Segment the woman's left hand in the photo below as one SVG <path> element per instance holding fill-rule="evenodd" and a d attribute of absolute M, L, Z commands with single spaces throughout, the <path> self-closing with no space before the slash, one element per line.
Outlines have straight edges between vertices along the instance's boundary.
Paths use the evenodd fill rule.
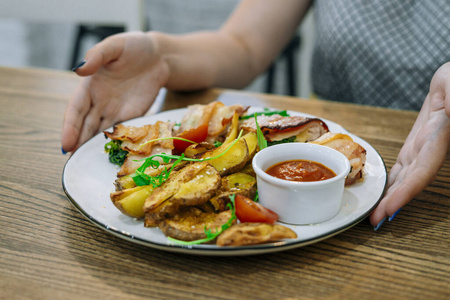
<path fill-rule="evenodd" d="M 430 85 L 430 89 L 416 121 L 403 146 L 394 165 L 391 169 L 388 178 L 388 188 L 384 197 L 380 203 L 370 216 L 370 221 L 376 231 L 386 219 L 392 220 L 400 209 L 410 201 L 428 185 L 433 181 L 446 158 L 450 143 L 450 62 L 440 67 L 433 77 Z"/>

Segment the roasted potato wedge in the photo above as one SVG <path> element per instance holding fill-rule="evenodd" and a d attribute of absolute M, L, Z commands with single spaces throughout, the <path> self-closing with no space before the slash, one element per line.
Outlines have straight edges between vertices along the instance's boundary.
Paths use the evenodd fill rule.
<path fill-rule="evenodd" d="M 208 158 L 217 156 L 224 152 L 224 154 L 214 159 L 208 161 L 219 173 L 221 176 L 230 174 L 240 170 L 250 159 L 246 142 L 244 139 L 239 139 L 227 152 L 227 148 L 231 145 L 229 144 L 224 144 L 217 148 L 213 150 L 207 151 L 196 158 Z"/>
<path fill-rule="evenodd" d="M 222 233 L 217 239 L 216 244 L 219 246 L 234 246 L 251 245 L 272 242 L 284 239 L 292 238 L 296 238 L 297 234 L 289 228 L 279 224 L 253 223 L 241 223 L 234 225 Z"/>
<path fill-rule="evenodd" d="M 228 190 L 235 190 L 233 189 L 241 190 L 246 189 L 248 185 L 252 186 L 256 183 L 256 179 L 255 177 L 248 174 L 238 172 L 229 175 L 222 178 L 222 188 Z"/>
<path fill-rule="evenodd" d="M 234 141 L 237 137 L 238 136 L 239 122 L 239 117 L 238 113 L 234 113 L 230 126 L 228 130 L 228 133 L 223 144 L 229 144 Z"/>
<path fill-rule="evenodd" d="M 257 137 L 256 133 L 250 132 L 241 137 L 246 141 L 248 147 L 249 155 L 252 158 L 256 153 L 258 148 L 258 144 Z"/>
<path fill-rule="evenodd" d="M 209 150 L 215 149 L 216 148 L 213 144 L 205 142 L 200 142 L 202 143 L 193 144 L 187 147 L 184 152 L 186 158 L 187 157 L 192 158 L 196 156 Z"/>
<path fill-rule="evenodd" d="M 188 241 L 196 240 L 206 238 L 205 229 L 209 229 L 213 232 L 220 229 L 223 224 L 227 223 L 231 216 L 231 211 L 225 211 L 217 214 L 215 213 L 206 213 L 194 207 L 186 211 L 180 213 L 171 218 L 160 220 L 159 227 L 165 235 L 179 240 Z"/>
<path fill-rule="evenodd" d="M 211 165 L 206 162 L 197 162 L 187 166 L 175 173 L 171 174 L 168 180 L 159 187 L 155 189 L 151 196 L 145 201 L 144 208 L 144 212 L 150 212 L 169 199 L 173 203 L 182 206 L 189 206 L 202 204 L 208 200 L 215 192 L 219 188 L 221 183 L 221 179 L 218 173 Z"/>
<path fill-rule="evenodd" d="M 126 176 L 120 177 L 115 180 L 115 183 L 116 191 L 119 191 L 127 189 L 137 186 L 130 175 Z M 169 163 L 171 164 L 162 164 L 156 169 L 149 167 L 144 171 L 144 173 L 150 176 L 155 177 L 159 175 L 162 171 L 171 169 L 173 165 L 173 163 Z M 188 164 L 189 163 L 185 161 L 181 161 L 183 162 L 179 162 L 174 168 L 174 172 L 182 168 Z"/>
<path fill-rule="evenodd" d="M 140 218 L 144 217 L 144 212 L 143 207 L 146 199 L 153 191 L 153 186 L 140 186 L 120 191 L 111 193 L 110 197 L 115 206 L 124 214 L 128 216 L 136 218 Z"/>
<path fill-rule="evenodd" d="M 144 226 L 147 227 L 157 227 L 160 221 L 164 219 L 169 218 L 175 215 L 181 211 L 183 210 L 178 203 L 175 203 L 170 200 L 167 200 L 155 208 L 145 214 Z"/>
<path fill-rule="evenodd" d="M 250 175 L 243 173 L 234 173 L 229 175 L 222 178 L 222 184 L 215 194 L 207 203 L 210 206 L 203 208 L 206 210 L 212 206 L 213 210 L 217 212 L 223 211 L 227 209 L 226 206 L 230 202 L 229 197 L 234 194 L 241 194 L 251 199 L 255 197 L 256 189 L 256 178 Z"/>

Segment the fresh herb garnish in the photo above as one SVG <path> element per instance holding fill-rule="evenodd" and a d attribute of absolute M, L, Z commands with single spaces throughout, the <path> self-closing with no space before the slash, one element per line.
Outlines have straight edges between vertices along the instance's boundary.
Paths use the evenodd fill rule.
<path fill-rule="evenodd" d="M 109 159 L 111 163 L 121 166 L 124 162 L 128 153 L 128 151 L 122 149 L 121 147 L 122 141 L 116 140 L 111 140 L 111 141 L 106 144 L 105 144 L 104 148 L 105 150 L 108 154 Z"/>
<path fill-rule="evenodd" d="M 214 145 L 216 148 L 221 146 L 223 143 L 218 141 L 216 141 L 215 140 Z"/>
<path fill-rule="evenodd" d="M 208 230 L 205 224 L 204 231 L 206 236 L 207 237 L 202 239 L 191 241 L 184 241 L 168 237 L 168 240 L 174 243 L 180 244 L 183 245 L 192 245 L 206 243 L 214 240 L 222 233 L 233 225 L 233 221 L 238 217 L 236 217 L 235 208 L 235 194 L 234 194 L 229 197 L 231 202 L 227 204 L 227 206 L 231 212 L 231 216 L 227 222 L 220 227 L 220 229 L 216 229 L 213 233 L 210 227 Z"/>
<path fill-rule="evenodd" d="M 259 194 L 257 189 L 253 200 L 255 202 L 259 202 Z"/>
<path fill-rule="evenodd" d="M 295 142 L 296 138 L 296 136 L 292 136 L 292 137 L 287 138 L 277 141 L 268 142 L 268 146 L 272 146 L 274 145 L 286 143 L 290 143 Z"/>
<path fill-rule="evenodd" d="M 165 140 L 171 140 L 169 139 L 176 140 L 180 140 L 194 144 L 198 143 L 197 142 L 186 139 L 179 137 L 167 137 L 163 138 L 159 138 L 150 140 L 145 142 L 140 145 L 139 144 L 139 149 L 140 148 L 147 144 L 158 141 Z"/>
<path fill-rule="evenodd" d="M 257 119 L 257 114 L 255 113 L 254 115 L 256 127 L 257 133 L 257 143 L 258 141 L 259 150 L 261 150 L 267 147 L 267 142 L 265 138 L 263 133 L 262 133 L 261 129 L 258 124 Z"/>
<path fill-rule="evenodd" d="M 268 116 L 272 115 L 276 115 L 276 114 L 287 117 L 289 115 L 286 110 L 278 111 L 270 111 L 269 109 L 265 108 L 263 112 L 257 112 L 254 114 L 260 115 L 264 115 Z M 248 115 L 246 116 L 242 116 L 238 119 L 242 120 L 245 120 L 250 118 L 254 116 L 252 115 Z"/>
<path fill-rule="evenodd" d="M 192 158 L 186 158 L 183 153 L 180 157 L 180 155 L 171 155 L 163 153 L 153 155 L 145 159 L 143 164 L 131 175 L 131 177 L 137 186 L 150 185 L 150 184 L 155 188 L 160 186 L 166 181 L 176 164 L 182 161 L 187 161 L 196 162 L 212 160 L 220 157 L 230 150 L 242 136 L 243 130 L 241 130 L 238 137 L 222 152 L 214 157 L 202 158 L 198 159 Z M 156 169 L 160 166 L 161 162 L 153 158 L 160 157 L 164 163 L 168 163 L 172 160 L 176 160 L 172 165 L 171 169 L 167 171 L 167 168 L 157 176 L 153 177 L 145 174 L 145 170 L 149 167 Z M 136 161 L 142 161 L 141 159 Z"/>

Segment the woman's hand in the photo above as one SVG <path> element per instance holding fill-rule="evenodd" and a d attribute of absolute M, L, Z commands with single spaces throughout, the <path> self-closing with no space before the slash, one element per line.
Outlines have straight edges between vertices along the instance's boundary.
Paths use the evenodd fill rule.
<path fill-rule="evenodd" d="M 429 94 L 427 96 L 417 119 L 398 156 L 397 161 L 390 171 L 388 179 L 388 188 L 384 197 L 378 206 L 373 212 L 370 217 L 371 224 L 377 229 L 383 223 L 386 218 L 392 219 L 398 211 L 434 180 L 439 170 L 446 158 L 450 143 L 450 63 L 445 63 L 435 74 L 431 82 Z"/>
<path fill-rule="evenodd" d="M 78 87 L 65 112 L 62 134 L 62 148 L 64 152 L 72 152 L 89 139 L 100 131 L 118 122 L 141 116 L 146 113 L 155 99 L 160 89 L 167 82 L 169 75 L 168 66 L 164 63 L 158 50 L 158 46 L 150 33 L 125 33 L 112 36 L 99 43 L 87 52 L 85 58 L 86 63 L 75 71 L 79 76 L 86 76 Z"/>

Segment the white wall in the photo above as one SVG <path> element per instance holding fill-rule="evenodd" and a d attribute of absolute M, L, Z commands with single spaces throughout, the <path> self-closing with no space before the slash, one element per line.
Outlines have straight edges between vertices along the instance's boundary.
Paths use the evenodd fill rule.
<path fill-rule="evenodd" d="M 70 68 L 70 63 L 76 31 L 76 24 L 60 22 L 37 22 L 23 21 L 12 18 L 0 18 L 0 65 L 15 67 L 36 67 L 66 70 Z M 172 33 L 181 33 L 205 29 L 212 30 L 219 28 L 237 4 L 239 0 L 191 0 L 187 1 L 171 0 L 145 0 L 145 14 L 148 18 L 150 29 Z M 308 97 L 310 93 L 310 83 L 309 79 L 311 47 L 314 37 L 314 26 L 311 12 L 299 30 L 302 37 L 301 50 L 298 57 L 298 96 Z M 281 94 L 285 94 L 284 75 L 284 64 L 279 62 L 275 92 Z M 260 76 L 247 90 L 260 92 L 264 91 L 264 76 Z M 82 54 L 97 41 L 91 38 L 84 41 Z"/>

